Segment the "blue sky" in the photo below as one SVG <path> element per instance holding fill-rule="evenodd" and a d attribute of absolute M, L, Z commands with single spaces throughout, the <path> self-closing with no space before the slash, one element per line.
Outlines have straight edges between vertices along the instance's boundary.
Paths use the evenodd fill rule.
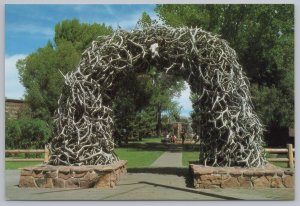
<path fill-rule="evenodd" d="M 106 25 L 110 25 L 114 28 L 120 26 L 125 29 L 129 30 L 134 28 L 143 11 L 147 12 L 152 17 L 150 18 L 159 20 L 154 10 L 155 5 L 151 4 L 143 5 L 131 5 L 127 4 L 121 5 L 112 5 L 106 4 L 98 5 L 61 5 L 44 5 L 30 4 L 25 5 L 7 4 L 5 7 L 5 95 L 7 98 L 22 99 L 24 95 L 25 89 L 20 83 L 18 73 L 15 66 L 18 59 L 24 58 L 31 53 L 35 52 L 39 48 L 45 46 L 48 40 L 52 41 L 54 37 L 54 25 L 65 19 L 71 19 L 76 18 L 85 23 L 105 23 Z M 187 86 L 187 90 L 183 91 L 181 97 L 176 99 L 182 107 L 181 114 L 187 117 L 192 109 L 189 97 L 190 90 Z"/>

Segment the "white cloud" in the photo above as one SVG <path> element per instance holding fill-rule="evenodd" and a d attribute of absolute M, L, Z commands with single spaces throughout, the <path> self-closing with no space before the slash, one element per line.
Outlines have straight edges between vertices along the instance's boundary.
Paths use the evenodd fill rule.
<path fill-rule="evenodd" d="M 10 24 L 8 28 L 7 29 L 8 31 L 18 33 L 26 33 L 30 34 L 39 35 L 46 38 L 52 38 L 54 35 L 54 29 L 50 27 L 39 26 L 30 24 L 22 25 L 20 25 Z"/>
<path fill-rule="evenodd" d="M 191 91 L 189 86 L 185 81 L 185 85 L 186 89 L 182 91 L 180 96 L 178 97 L 173 98 L 174 101 L 178 102 L 181 107 L 182 107 L 181 111 L 181 115 L 184 116 L 189 116 L 190 112 L 193 110 L 192 105 L 192 103 L 190 99 L 189 99 Z"/>
<path fill-rule="evenodd" d="M 28 55 L 22 54 L 14 54 L 16 55 L 9 56 L 5 56 L 5 97 L 13 99 L 22 99 L 25 91 L 25 89 L 21 84 L 19 80 L 19 76 L 18 72 L 16 68 L 16 62 L 20 59 L 22 59 L 26 57 Z"/>

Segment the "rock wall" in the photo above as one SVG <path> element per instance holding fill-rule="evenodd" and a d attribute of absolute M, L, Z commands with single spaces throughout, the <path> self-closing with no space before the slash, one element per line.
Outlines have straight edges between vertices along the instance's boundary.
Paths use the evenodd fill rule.
<path fill-rule="evenodd" d="M 127 173 L 127 160 L 121 160 L 111 165 L 100 165 L 78 166 L 53 166 L 49 165 L 34 167 L 27 167 L 21 169 L 21 174 L 19 182 L 19 187 L 25 187 L 48 188 L 105 188 L 114 187 L 117 183 L 122 175 Z"/>
<path fill-rule="evenodd" d="M 190 164 L 189 169 L 190 169 L 190 173 L 193 179 L 194 187 L 197 188 L 294 188 L 294 171 L 290 169 L 279 168 L 272 165 L 268 164 L 263 168 L 251 168 L 229 167 L 212 167 L 194 164 Z"/>

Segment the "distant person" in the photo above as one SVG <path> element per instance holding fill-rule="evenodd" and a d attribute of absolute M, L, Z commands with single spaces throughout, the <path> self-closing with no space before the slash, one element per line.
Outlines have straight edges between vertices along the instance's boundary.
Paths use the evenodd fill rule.
<path fill-rule="evenodd" d="M 172 143 L 176 143 L 176 136 L 177 135 L 173 134 L 171 140 Z"/>
<path fill-rule="evenodd" d="M 181 136 L 182 140 L 182 145 L 184 145 L 185 137 L 186 139 L 186 134 L 185 130 L 182 130 Z"/>

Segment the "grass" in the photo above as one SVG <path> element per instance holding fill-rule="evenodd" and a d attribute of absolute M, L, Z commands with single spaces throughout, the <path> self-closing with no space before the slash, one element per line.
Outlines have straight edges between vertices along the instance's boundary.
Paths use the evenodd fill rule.
<path fill-rule="evenodd" d="M 149 151 L 140 149 L 132 148 L 116 148 L 115 151 L 118 156 L 121 160 L 128 160 L 128 168 L 138 168 L 147 167 L 151 165 L 158 157 L 160 157 L 163 152 L 164 151 Z"/>
<path fill-rule="evenodd" d="M 141 149 L 133 148 L 116 148 L 115 151 L 119 158 L 123 160 L 128 160 L 128 168 L 138 168 L 147 167 L 151 165 L 163 152 L 164 151 L 150 151 Z M 5 162 L 5 169 L 9 170 L 16 169 L 24 167 L 35 166 L 40 164 L 42 163 L 36 162 Z"/>
<path fill-rule="evenodd" d="M 272 164 L 279 167 L 284 168 L 288 168 L 288 163 L 284 162 L 269 162 Z"/>
<path fill-rule="evenodd" d="M 5 169 L 8 170 L 16 169 L 24 167 L 36 166 L 37 165 L 42 164 L 42 162 L 5 162 Z"/>
<path fill-rule="evenodd" d="M 152 151 L 134 148 L 116 148 L 115 151 L 119 158 L 123 160 L 128 160 L 128 168 L 138 168 L 147 167 L 151 165 L 163 152 L 164 151 Z M 33 166 L 41 164 L 42 163 L 36 162 L 5 162 L 5 169 L 9 170 L 13 169 L 17 169 L 19 168 Z"/>
<path fill-rule="evenodd" d="M 189 165 L 189 161 L 195 161 L 199 160 L 199 151 L 183 151 L 182 154 L 182 166 L 187 167 Z"/>
<path fill-rule="evenodd" d="M 157 151 L 144 149 L 134 148 L 116 148 L 115 151 L 119 158 L 123 160 L 128 160 L 128 168 L 138 168 L 147 167 L 151 165 L 163 152 L 164 151 Z M 5 162 L 5 169 L 9 170 L 14 169 L 25 167 L 33 166 L 41 164 L 40 162 Z M 138 143 L 144 144 L 142 143 L 156 143 L 161 141 L 160 137 L 151 137 L 142 139 L 144 140 Z M 24 154 L 19 154 L 14 158 L 25 158 Z M 35 156 L 36 155 L 31 155 L 30 157 L 34 158 Z M 11 157 L 11 155 L 7 155 L 7 157 Z"/>
<path fill-rule="evenodd" d="M 143 138 L 141 143 L 160 143 L 161 141 L 161 137 L 146 137 L 148 138 Z"/>
<path fill-rule="evenodd" d="M 266 153 L 266 158 L 287 158 L 287 154 L 274 154 Z M 283 168 L 288 168 L 288 163 L 286 162 L 268 162 L 276 166 Z"/>
<path fill-rule="evenodd" d="M 142 140 L 141 141 L 137 139 L 129 139 L 129 142 L 132 143 L 141 143 L 139 144 L 148 143 L 160 143 L 161 141 L 161 137 L 153 136 L 149 137 L 146 137 L 142 138 Z"/>

